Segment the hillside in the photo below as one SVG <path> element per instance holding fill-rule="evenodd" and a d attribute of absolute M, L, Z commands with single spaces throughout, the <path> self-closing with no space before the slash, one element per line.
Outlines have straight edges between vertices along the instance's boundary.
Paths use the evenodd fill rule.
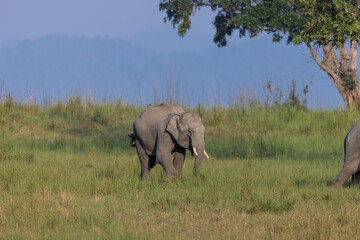
<path fill-rule="evenodd" d="M 226 105 L 230 94 L 237 95 L 246 88 L 252 89 L 258 97 L 262 97 L 265 81 L 270 78 L 279 83 L 286 89 L 292 78 L 297 80 L 300 88 L 304 82 L 309 82 L 311 77 L 318 70 L 314 64 L 305 64 L 306 60 L 295 47 L 257 41 L 246 41 L 238 45 L 231 45 L 225 48 L 207 48 L 196 51 L 188 52 L 158 53 L 151 50 L 132 45 L 125 41 L 118 39 L 101 37 L 93 38 L 58 35 L 51 35 L 39 39 L 23 41 L 13 46 L 0 49 L 0 79 L 3 83 L 5 89 L 20 100 L 26 99 L 31 93 L 40 100 L 53 100 L 78 92 L 85 96 L 90 93 L 97 98 L 111 97 L 115 99 L 121 97 L 132 102 L 152 103 L 155 95 L 166 95 L 170 87 L 173 93 L 177 92 L 179 98 L 184 98 L 186 103 L 193 104 L 199 101 L 203 103 L 212 103 L 215 97 Z M 328 84 L 318 92 L 320 86 L 325 86 L 321 81 L 313 81 L 309 90 L 317 93 L 310 96 L 309 101 L 311 105 L 315 105 L 325 99 L 324 104 L 340 104 L 338 93 Z M 328 94 L 333 95 L 329 101 Z"/>

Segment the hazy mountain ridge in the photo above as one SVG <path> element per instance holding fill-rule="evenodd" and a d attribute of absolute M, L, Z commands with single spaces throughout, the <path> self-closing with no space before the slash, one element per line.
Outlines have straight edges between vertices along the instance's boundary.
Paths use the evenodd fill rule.
<path fill-rule="evenodd" d="M 161 92 L 166 91 L 166 83 L 179 80 L 183 90 L 192 95 L 198 95 L 196 101 L 203 97 L 213 98 L 217 94 L 218 99 L 226 100 L 228 94 L 236 88 L 252 87 L 254 80 L 265 82 L 265 77 L 278 77 L 281 71 L 281 77 L 290 79 L 295 76 L 300 80 L 305 68 L 313 68 L 317 66 L 304 66 L 305 61 L 298 53 L 295 48 L 257 40 L 245 42 L 241 45 L 233 45 L 223 48 L 212 47 L 190 52 L 174 53 L 159 53 L 133 45 L 121 39 L 102 37 L 95 38 L 60 35 L 50 35 L 38 39 L 23 41 L 16 45 L 11 47 L 2 48 L 0 52 L 0 76 L 7 91 L 17 97 L 22 98 L 30 92 L 39 98 L 44 96 L 51 99 L 74 92 L 80 92 L 85 95 L 91 90 L 96 97 L 101 98 L 106 94 L 116 98 L 120 96 L 125 97 L 132 101 L 141 98 L 147 103 L 153 99 L 154 91 Z M 277 61 L 272 61 L 275 57 Z"/>
<path fill-rule="evenodd" d="M 35 94 L 41 94 L 41 91 L 50 90 L 49 96 L 53 98 L 53 94 L 63 93 L 71 91 L 80 91 L 91 88 L 95 91 L 105 91 L 105 85 L 116 85 L 120 82 L 124 83 L 129 74 L 138 71 L 137 64 L 143 65 L 141 62 L 149 57 L 149 54 L 119 39 L 101 38 L 91 38 L 60 36 L 49 36 L 31 41 L 25 41 L 14 47 L 2 49 L 0 53 L 0 76 L 4 76 L 6 85 L 17 95 L 22 93 L 28 89 L 18 90 L 14 85 L 27 86 Z"/>

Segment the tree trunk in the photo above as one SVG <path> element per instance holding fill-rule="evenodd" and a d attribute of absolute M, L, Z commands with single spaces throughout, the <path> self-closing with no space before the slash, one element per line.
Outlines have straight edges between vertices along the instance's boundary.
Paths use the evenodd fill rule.
<path fill-rule="evenodd" d="M 350 53 L 349 55 L 344 43 L 338 46 L 339 54 L 339 58 L 335 54 L 334 47 L 331 42 L 322 46 L 323 52 L 323 59 L 321 62 L 311 45 L 307 44 L 308 48 L 309 48 L 313 58 L 322 70 L 326 72 L 333 83 L 341 95 L 348 110 L 353 109 L 360 109 L 360 91 L 359 82 L 357 76 L 357 45 L 356 41 L 352 41 L 350 45 Z"/>
<path fill-rule="evenodd" d="M 360 89 L 358 85 L 352 89 L 350 89 L 344 88 L 340 90 L 338 89 L 345 103 L 346 107 L 348 110 L 353 109 L 360 109 Z M 343 81 L 342 79 L 341 81 Z"/>

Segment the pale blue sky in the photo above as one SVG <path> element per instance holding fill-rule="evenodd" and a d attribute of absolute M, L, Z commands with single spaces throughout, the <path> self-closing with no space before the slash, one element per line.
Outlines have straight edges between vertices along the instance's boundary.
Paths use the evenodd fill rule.
<path fill-rule="evenodd" d="M 187 53 L 209 48 L 213 49 L 217 48 L 212 41 L 215 31 L 212 22 L 214 13 L 209 10 L 203 9 L 192 18 L 192 29 L 181 39 L 170 23 L 163 24 L 164 13 L 160 12 L 158 8 L 159 1 L 143 0 L 134 0 L 130 1 L 120 0 L 60 0 L 0 0 L 0 46 L 10 45 L 24 39 L 34 39 L 51 34 L 62 34 L 91 37 L 98 36 L 107 36 L 120 38 L 136 45 L 158 53 L 170 53 L 174 52 Z M 308 50 L 303 46 L 286 46 L 285 42 L 278 44 L 267 44 L 272 40 L 268 36 L 263 35 L 257 38 L 252 50 L 255 55 L 268 58 L 272 61 L 277 61 L 276 57 L 272 60 L 271 55 L 292 59 L 296 56 L 296 61 L 289 60 L 289 65 L 280 66 L 276 69 L 269 69 L 264 66 L 258 66 L 249 73 L 247 69 L 242 70 L 252 76 L 270 76 L 286 86 L 286 81 L 294 77 L 299 81 L 309 81 L 313 76 L 313 82 L 310 88 L 309 101 L 313 107 L 320 105 L 324 107 L 343 105 L 342 100 L 328 78 L 315 64 L 310 62 Z M 259 88 L 259 81 L 245 85 L 237 84 L 235 79 L 224 83 L 229 86 L 224 88 L 226 92 L 235 88 Z M 230 46 L 245 45 L 251 48 L 251 44 L 254 39 L 239 39 L 236 32 L 229 42 Z M 299 67 L 299 72 L 294 73 L 289 70 Z M 244 60 L 249 56 L 241 55 L 239 59 Z M 241 68 L 235 62 L 234 67 Z M 261 42 L 265 43 L 262 48 Z"/>
<path fill-rule="evenodd" d="M 188 49 L 194 36 L 197 38 L 202 37 L 195 47 L 204 47 L 212 45 L 212 37 L 214 30 L 211 21 L 212 12 L 208 10 L 203 10 L 194 17 L 194 23 L 191 32 L 183 39 L 178 38 L 176 31 L 174 31 L 171 24 L 164 24 L 163 19 L 165 15 L 159 11 L 158 1 L 140 0 L 124 1 L 126 0 L 108 0 L 104 1 L 94 0 L 75 0 L 77 1 L 65 0 L 60 1 L 50 0 L 0 0 L 0 42 L 3 43 L 9 40 L 16 39 L 32 39 L 51 34 L 65 34 L 83 36 L 112 36 L 117 37 L 137 43 L 142 43 L 146 39 L 138 39 L 148 34 L 149 38 L 156 39 L 163 43 L 169 42 L 169 38 L 177 40 L 172 46 Z"/>

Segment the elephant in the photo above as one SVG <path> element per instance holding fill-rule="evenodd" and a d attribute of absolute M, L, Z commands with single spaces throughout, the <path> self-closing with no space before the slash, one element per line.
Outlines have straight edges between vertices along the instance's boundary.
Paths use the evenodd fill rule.
<path fill-rule="evenodd" d="M 148 108 L 141 112 L 135 119 L 133 123 L 133 134 L 129 134 L 131 141 L 131 145 L 135 147 L 141 164 L 141 172 L 140 177 L 143 179 L 150 179 L 150 171 L 157 163 L 162 166 L 166 174 L 170 179 L 174 180 L 179 177 L 183 166 L 187 148 L 195 158 L 195 162 L 193 168 L 193 173 L 196 177 L 203 157 L 209 158 L 205 150 L 205 146 L 204 135 L 205 129 L 202 123 L 201 118 L 197 113 L 187 112 L 181 107 L 175 106 L 168 103 L 161 103 L 160 105 Z M 170 157 L 174 154 L 172 161 Z"/>
<path fill-rule="evenodd" d="M 347 134 L 344 141 L 344 162 L 343 167 L 340 172 L 331 183 L 331 187 L 341 187 L 352 174 L 351 184 L 360 184 L 360 121 L 357 121 L 352 127 Z"/>

